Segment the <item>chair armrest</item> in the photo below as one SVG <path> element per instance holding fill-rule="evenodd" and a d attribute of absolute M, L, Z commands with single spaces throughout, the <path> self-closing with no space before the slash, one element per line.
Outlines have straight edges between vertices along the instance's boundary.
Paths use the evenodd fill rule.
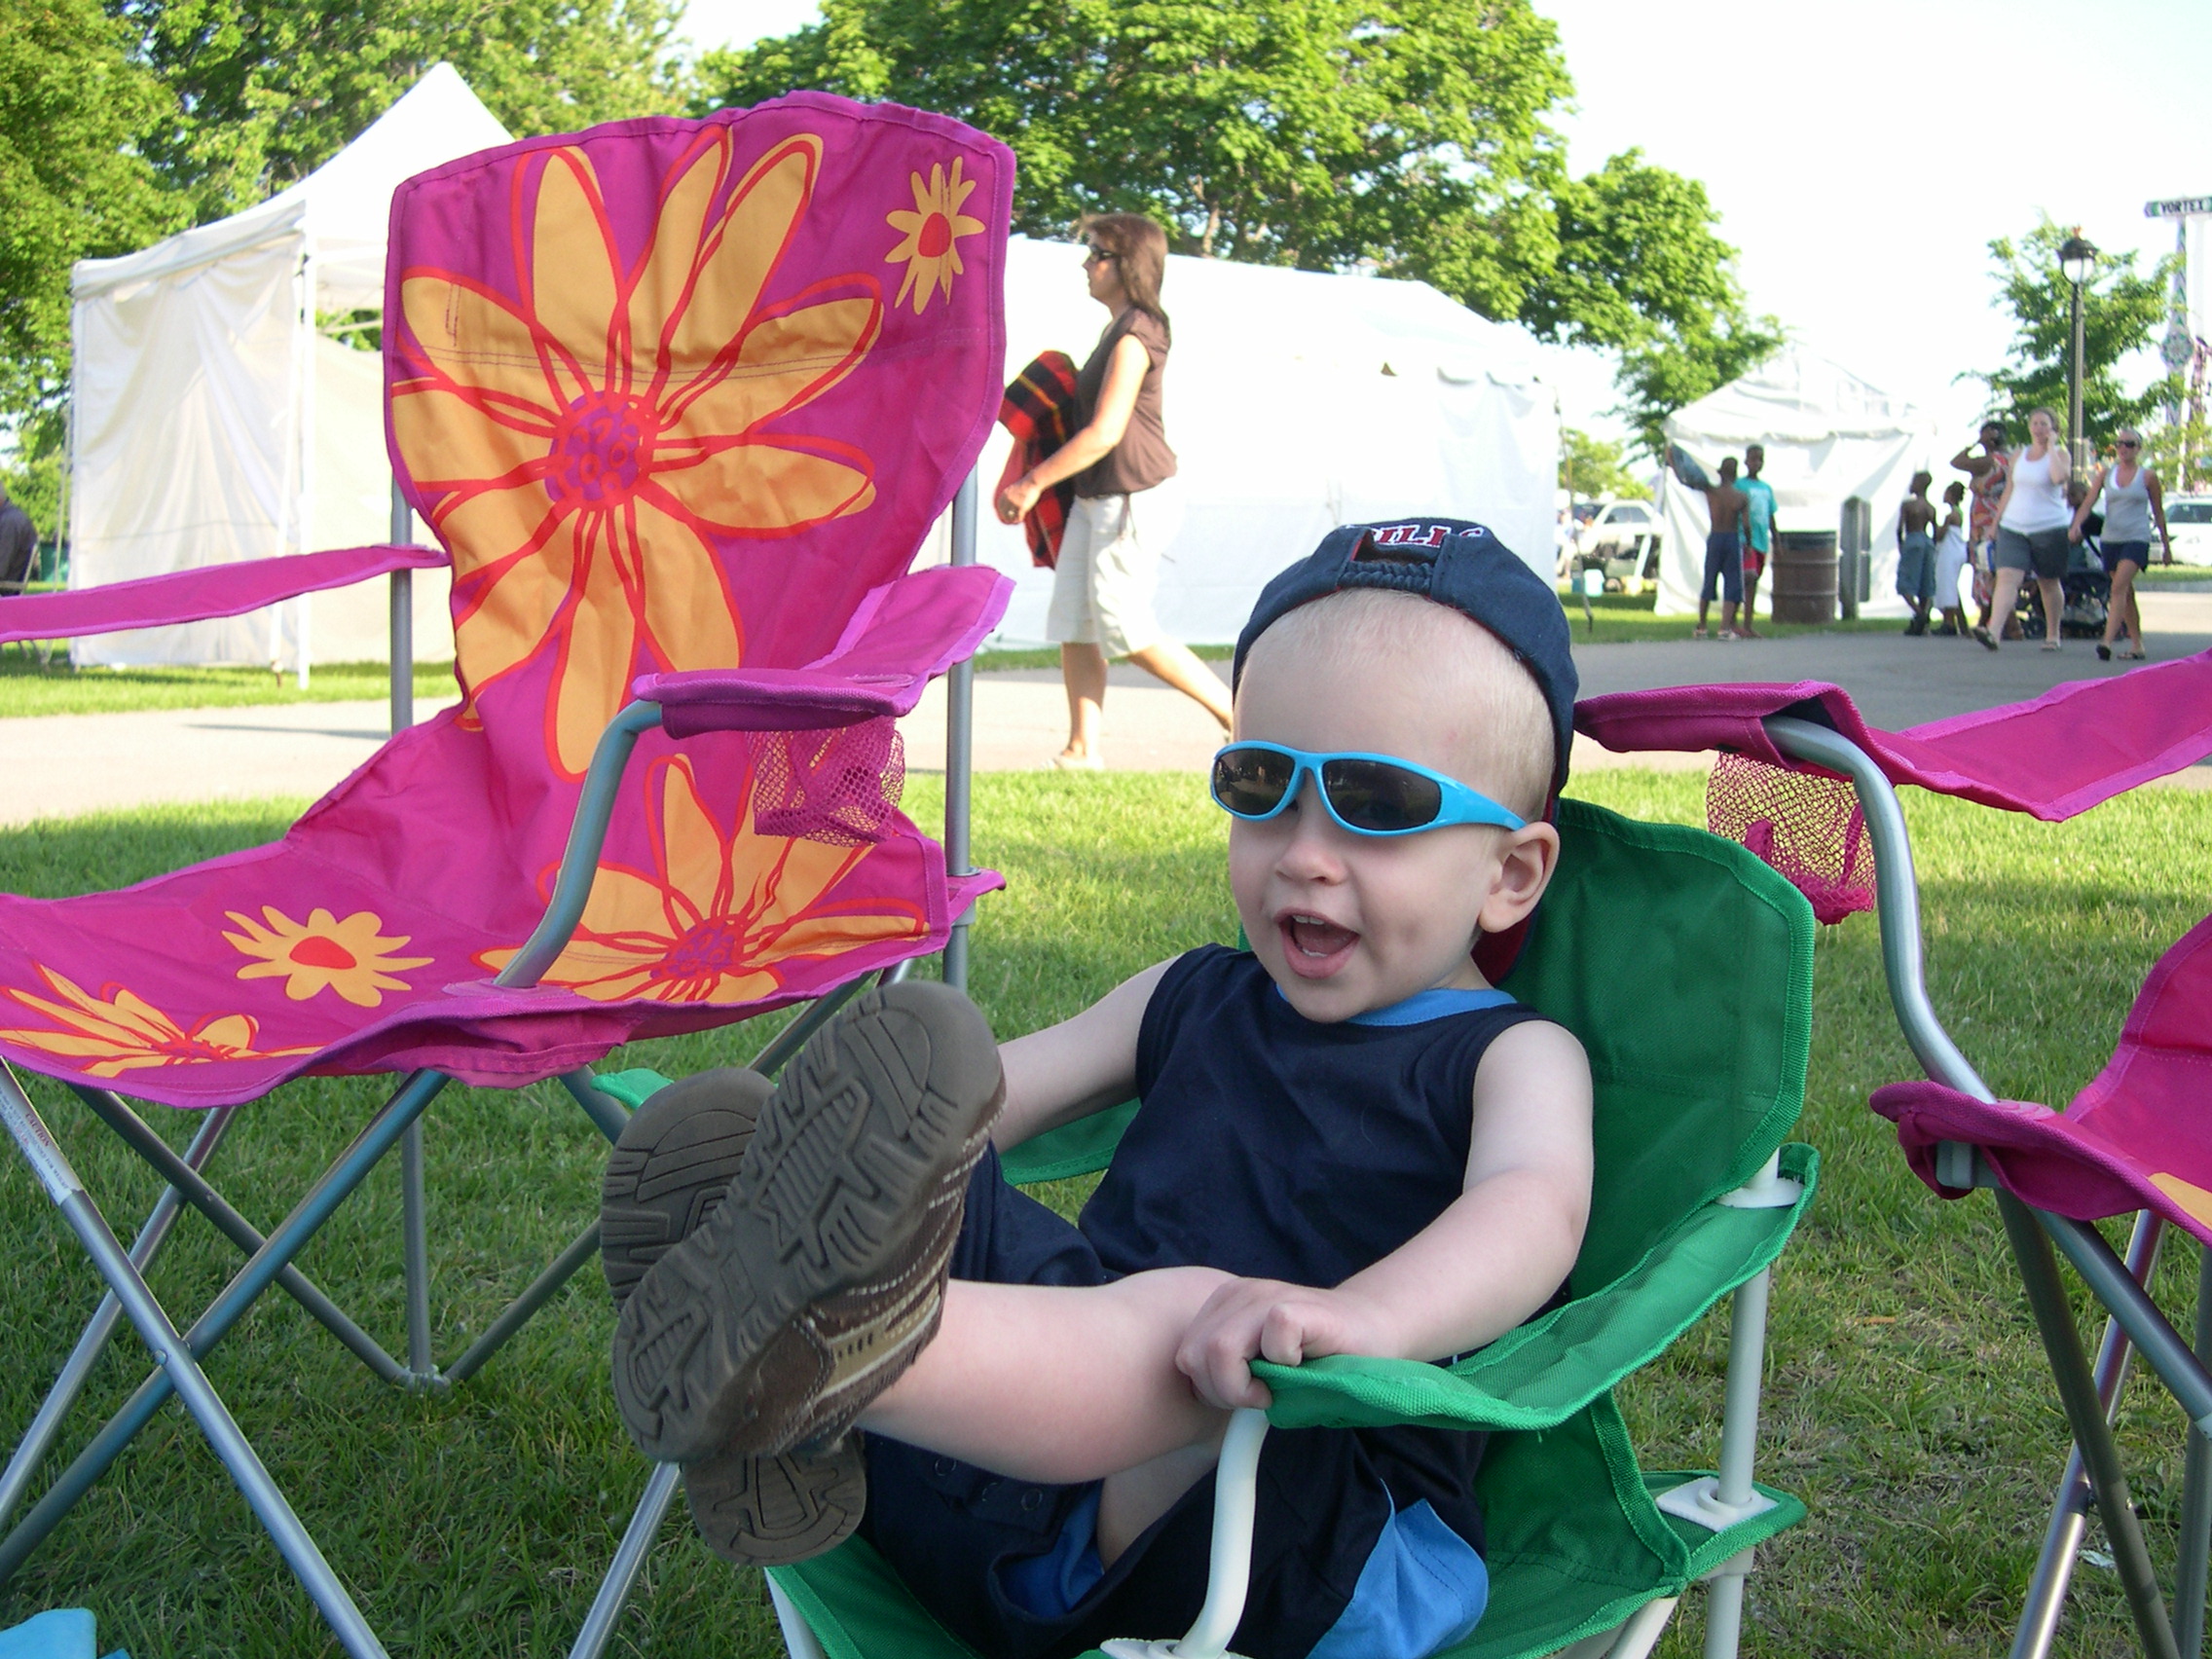
<path fill-rule="evenodd" d="M 78 638 L 237 615 L 311 592 L 342 587 L 395 571 L 445 567 L 450 557 L 439 548 L 381 544 L 210 566 L 66 592 L 13 597 L 0 609 L 0 643 Z"/>
<path fill-rule="evenodd" d="M 1663 1236 L 1635 1268 L 1601 1289 L 1518 1328 L 1452 1367 L 1340 1354 L 1290 1368 L 1257 1360 L 1251 1370 L 1274 1394 L 1270 1419 L 1277 1426 L 1380 1426 L 1396 1423 L 1473 1429 L 1528 1430 L 1554 1427 L 1660 1353 L 1719 1299 L 1774 1261 L 1813 1199 L 1819 1155 L 1808 1145 L 1782 1148 L 1781 1172 L 1803 1188 L 1789 1206 L 1752 1210 L 1709 1202 Z"/>

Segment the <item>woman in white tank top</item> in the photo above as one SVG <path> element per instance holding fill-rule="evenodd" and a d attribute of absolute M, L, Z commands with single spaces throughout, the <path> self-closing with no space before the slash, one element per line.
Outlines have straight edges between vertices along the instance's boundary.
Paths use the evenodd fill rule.
<path fill-rule="evenodd" d="M 2029 417 L 2030 445 L 2011 458 L 2006 489 L 1996 507 L 1997 529 L 1992 551 L 1997 583 L 1991 620 L 2001 632 L 2012 614 L 2022 582 L 2032 571 L 2040 591 L 2046 621 L 2045 651 L 2059 650 L 2069 527 L 2074 514 L 2066 498 L 2071 458 L 2056 441 L 2056 417 L 2048 408 L 2036 408 Z M 1999 647 L 1990 626 L 1976 626 L 1973 637 L 1992 651 Z"/>
<path fill-rule="evenodd" d="M 2100 659 L 2111 659 L 2114 645 L 2131 636 L 2134 647 L 2118 652 L 2121 660 L 2144 660 L 2146 652 L 2134 584 L 2138 571 L 2149 564 L 2150 533 L 2154 516 L 2168 565 L 2173 560 L 2163 508 L 2162 488 L 2155 472 L 2140 462 L 2142 439 L 2135 427 L 2123 427 L 2115 435 L 2116 461 L 2111 466 L 2099 469 L 2068 531 L 2070 540 L 2080 541 L 2085 519 L 2101 497 L 2104 502 L 2103 557 L 2112 581 L 2105 635 L 2096 651 Z"/>

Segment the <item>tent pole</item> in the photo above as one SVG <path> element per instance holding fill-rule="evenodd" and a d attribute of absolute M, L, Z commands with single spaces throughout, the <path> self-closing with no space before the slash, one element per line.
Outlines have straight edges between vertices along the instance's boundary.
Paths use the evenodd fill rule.
<path fill-rule="evenodd" d="M 945 857 L 948 875 L 972 874 L 970 835 L 972 804 L 973 662 L 965 659 L 951 668 L 947 678 L 947 746 L 945 791 Z M 979 493 L 979 472 L 973 470 L 961 485 L 952 504 L 950 564 L 955 567 L 973 566 L 977 561 L 977 520 Z M 965 912 L 953 920 L 943 954 L 943 981 L 964 992 L 968 983 L 970 915 Z"/>

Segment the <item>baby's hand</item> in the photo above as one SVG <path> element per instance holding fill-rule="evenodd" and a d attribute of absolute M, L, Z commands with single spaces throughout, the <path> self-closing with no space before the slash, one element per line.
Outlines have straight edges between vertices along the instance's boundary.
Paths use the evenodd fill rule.
<path fill-rule="evenodd" d="M 1370 1310 L 1363 1303 L 1335 1292 L 1272 1280 L 1243 1278 L 1225 1284 L 1211 1296 L 1183 1335 L 1175 1363 L 1205 1401 L 1223 1409 L 1269 1406 L 1271 1390 L 1252 1377 L 1248 1364 L 1256 1356 L 1288 1366 L 1329 1353 L 1380 1351 L 1377 1337 L 1367 1332 Z"/>

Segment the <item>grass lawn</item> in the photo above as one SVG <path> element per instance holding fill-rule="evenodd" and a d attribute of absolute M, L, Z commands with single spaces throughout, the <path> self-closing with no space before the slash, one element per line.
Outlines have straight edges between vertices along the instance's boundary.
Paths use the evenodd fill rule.
<path fill-rule="evenodd" d="M 72 668 L 64 649 L 43 667 L 27 645 L 0 646 L 0 718 L 386 699 L 389 693 L 389 671 L 385 663 L 314 664 L 311 671 L 309 689 L 301 691 L 293 675 L 276 676 L 264 667 L 216 667 Z M 451 660 L 414 665 L 415 695 L 419 698 L 445 698 L 458 694 Z"/>
<path fill-rule="evenodd" d="M 1655 613 L 1656 590 L 1648 590 L 1641 595 L 1608 594 L 1591 597 L 1588 616 L 1584 612 L 1582 595 L 1563 592 L 1561 598 L 1576 645 L 1689 640 L 1696 625 L 1694 616 L 1659 616 Z M 1838 620 L 1822 626 L 1774 624 L 1762 611 L 1754 624 L 1760 633 L 1785 638 L 1817 633 L 1855 632 L 1892 633 L 1902 625 L 1898 619 Z M 1720 608 L 1717 602 L 1712 607 L 1710 627 L 1718 628 Z"/>
<path fill-rule="evenodd" d="M 1746 1650 L 1769 1655 L 1996 1652 L 2008 1638 L 2066 1438 L 1988 1200 L 1939 1204 L 1911 1178 L 1865 1094 L 1913 1068 L 1887 1008 L 1872 919 L 1861 915 L 1821 936 L 1811 1092 L 1801 1131 L 1825 1157 L 1822 1200 L 1781 1268 L 1775 1296 L 1762 1475 L 1807 1496 L 1813 1519 L 1761 1557 Z M 615 1419 L 605 1373 L 611 1309 L 587 1272 L 479 1377 L 449 1396 L 416 1398 L 386 1390 L 283 1299 L 266 1300 L 212 1359 L 209 1373 L 395 1655 L 563 1654 L 644 1479 Z M 2100 1066 L 2143 972 L 2199 914 L 2212 866 L 2212 796 L 2153 791 L 2055 828 L 1914 795 L 1936 1005 L 2000 1093 L 2063 1102 Z M 1222 865 L 1223 825 L 1189 777 L 1000 775 L 977 781 L 977 853 L 1013 883 L 986 903 L 975 939 L 974 990 L 1003 1035 L 1065 1016 L 1145 963 L 1234 932 Z M 0 1625 L 53 1604 L 93 1607 L 103 1641 L 142 1656 L 336 1652 L 197 1433 L 173 1405 L 0 1595 Z M 603 1150 L 554 1085 L 510 1094 L 454 1089 L 427 1116 L 438 1352 L 448 1357 L 591 1215 Z M 0 888 L 47 895 L 120 884 L 278 833 L 300 802 L 144 812 L 0 832 Z M 0 1220 L 12 1242 L 0 1285 L 16 1361 L 0 1374 L 0 1424 L 18 1433 L 92 1303 L 95 1281 L 18 1157 L 0 1156 Z M 764 1658 L 778 1651 L 758 1578 L 727 1568 L 671 1524 L 622 1628 L 616 1652 Z M 272 1225 L 383 1093 L 374 1080 L 305 1080 L 247 1114 L 218 1159 L 220 1180 L 258 1225 Z M 1633 1383 L 1624 1406 L 1650 1465 L 1711 1465 L 1716 1456 L 1727 1319 L 1719 1312 Z M 392 1346 L 402 1331 L 396 1171 L 380 1171 L 307 1253 L 304 1269 Z M 2162 1568 L 2169 1565 L 2182 1468 L 2179 1412 L 2139 1382 L 2121 1418 L 2122 1446 Z M 34 1083 L 33 1094 L 118 1229 L 128 1234 L 156 1190 L 56 1088 Z M 1574 792 L 1639 817 L 1702 821 L 1694 777 L 1603 771 Z M 173 1309 L 194 1309 L 218 1288 L 235 1258 L 188 1220 L 153 1276 Z M 2120 1652 L 2128 1639 L 2114 1575 L 2083 1567 L 2063 1650 Z M 637 1045 L 609 1059 L 678 1074 L 745 1057 L 765 1035 L 756 1030 Z M 93 1404 L 112 1408 L 142 1374 L 142 1350 L 124 1338 L 95 1376 Z M 2186 1307 L 2195 1251 L 2178 1246 L 2159 1278 L 2168 1309 Z M 1693 1596 L 1665 1653 L 1698 1651 L 1701 1603 Z M 938 810 L 937 779 L 914 777 L 907 805 L 926 824 Z M 181 1141 L 186 1117 L 154 1108 L 155 1122 Z"/>

